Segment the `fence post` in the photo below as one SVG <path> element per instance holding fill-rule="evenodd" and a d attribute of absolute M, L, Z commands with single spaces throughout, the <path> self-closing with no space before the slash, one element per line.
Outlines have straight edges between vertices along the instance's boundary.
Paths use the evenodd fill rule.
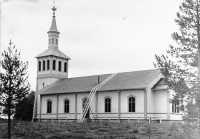
<path fill-rule="evenodd" d="M 149 124 L 150 122 L 150 117 L 149 119 Z"/>
<path fill-rule="evenodd" d="M 139 122 L 139 116 L 138 118 L 138 124 Z"/>
<path fill-rule="evenodd" d="M 118 118 L 118 122 L 121 122 L 119 120 L 119 116 Z"/>
<path fill-rule="evenodd" d="M 128 124 L 129 122 L 129 116 L 128 118 Z"/>

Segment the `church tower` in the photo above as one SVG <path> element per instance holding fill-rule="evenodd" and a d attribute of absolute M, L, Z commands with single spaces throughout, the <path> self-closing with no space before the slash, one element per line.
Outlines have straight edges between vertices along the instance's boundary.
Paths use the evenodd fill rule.
<path fill-rule="evenodd" d="M 55 6 L 51 9 L 53 10 L 53 14 L 52 21 L 49 31 L 47 32 L 48 34 L 48 49 L 37 56 L 36 55 L 37 61 L 37 84 L 36 91 L 38 91 L 44 87 L 51 84 L 59 79 L 68 77 L 68 63 L 70 59 L 68 56 L 63 53 L 58 49 L 59 39 L 59 35 L 60 33 L 57 28 L 55 14 L 56 9 Z"/>

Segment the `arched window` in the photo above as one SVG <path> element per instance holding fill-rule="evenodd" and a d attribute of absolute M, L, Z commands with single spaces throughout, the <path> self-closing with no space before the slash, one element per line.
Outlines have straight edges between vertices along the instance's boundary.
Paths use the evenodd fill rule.
<path fill-rule="evenodd" d="M 64 72 L 67 72 L 67 63 L 65 61 L 64 66 Z"/>
<path fill-rule="evenodd" d="M 129 110 L 129 112 L 135 112 L 135 98 L 131 96 L 131 97 L 128 98 Z"/>
<path fill-rule="evenodd" d="M 87 99 L 87 98 L 84 98 L 83 101 L 82 107 L 83 109 L 86 103 Z"/>
<path fill-rule="evenodd" d="M 111 99 L 109 98 L 105 98 L 105 112 L 111 112 Z"/>
<path fill-rule="evenodd" d="M 41 62 L 39 60 L 39 71 L 41 71 Z"/>
<path fill-rule="evenodd" d="M 56 38 L 56 46 L 58 44 L 58 40 Z"/>
<path fill-rule="evenodd" d="M 45 70 L 45 61 L 43 61 L 43 70 Z"/>
<path fill-rule="evenodd" d="M 82 106 L 82 110 L 83 110 L 85 105 L 87 101 L 87 97 L 83 98 L 83 99 L 82 103 L 83 101 Z M 85 118 L 90 118 L 90 106 L 85 116 Z"/>
<path fill-rule="evenodd" d="M 70 100 L 66 99 L 64 101 L 64 113 L 69 113 L 69 101 Z"/>
<path fill-rule="evenodd" d="M 53 70 L 56 70 L 56 60 L 53 60 Z"/>
<path fill-rule="evenodd" d="M 52 102 L 53 101 L 49 100 L 47 102 L 47 113 L 51 113 L 52 111 Z"/>
<path fill-rule="evenodd" d="M 49 40 L 49 45 L 50 43 L 50 38 Z"/>
<path fill-rule="evenodd" d="M 60 64 L 62 64 L 60 60 L 59 62 L 59 71 L 61 71 L 62 67 L 62 65 Z"/>
<path fill-rule="evenodd" d="M 52 44 L 54 44 L 54 38 L 52 38 Z"/>
<path fill-rule="evenodd" d="M 47 60 L 47 70 L 49 70 L 50 66 L 50 60 Z"/>

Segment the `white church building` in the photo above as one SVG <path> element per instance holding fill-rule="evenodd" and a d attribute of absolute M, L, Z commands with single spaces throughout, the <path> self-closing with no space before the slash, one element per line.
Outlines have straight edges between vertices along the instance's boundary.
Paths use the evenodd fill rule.
<path fill-rule="evenodd" d="M 72 78 L 68 78 L 68 65 L 70 58 L 58 49 L 59 39 L 59 34 L 56 23 L 55 14 L 56 8 L 52 7 L 53 13 L 51 26 L 48 32 L 48 49 L 37 56 L 37 84 L 35 98 L 33 120 L 54 119 L 61 119 L 76 120 L 82 117 L 81 114 L 88 98 L 92 98 L 90 102 L 91 102 L 86 113 L 85 118 L 98 119 L 138 119 L 159 118 L 163 120 L 182 120 L 182 115 L 176 106 L 170 103 L 170 98 L 172 98 L 172 94 L 168 87 L 163 80 L 164 77 L 159 69 L 127 72 L 113 74 L 97 75 Z M 94 92 L 92 97 L 89 95 L 92 89 L 98 85 L 99 83 L 100 85 Z M 106 78 L 107 82 L 102 83 Z"/>

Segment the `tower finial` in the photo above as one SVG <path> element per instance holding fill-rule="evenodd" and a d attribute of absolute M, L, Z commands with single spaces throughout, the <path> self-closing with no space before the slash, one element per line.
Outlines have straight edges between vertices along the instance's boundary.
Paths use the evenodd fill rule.
<path fill-rule="evenodd" d="M 55 16 L 55 12 L 57 9 L 55 7 L 55 2 L 53 0 L 54 6 L 52 9 L 53 11 L 53 16 Z"/>

